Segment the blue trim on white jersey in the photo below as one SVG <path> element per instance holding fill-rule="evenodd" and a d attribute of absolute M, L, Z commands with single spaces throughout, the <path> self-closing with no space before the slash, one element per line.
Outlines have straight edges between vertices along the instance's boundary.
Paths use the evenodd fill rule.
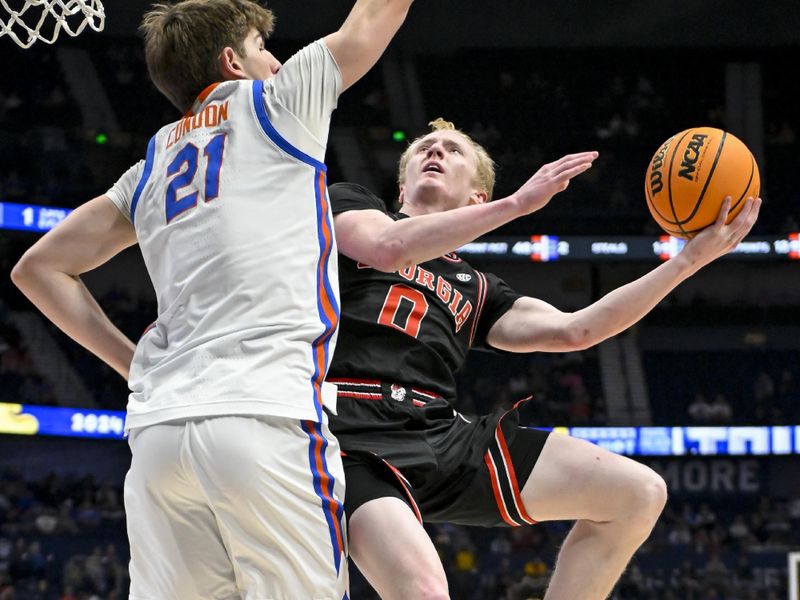
<path fill-rule="evenodd" d="M 336 315 L 336 322 L 332 323 L 327 317 L 322 304 L 322 294 L 318 288 L 317 295 L 318 314 L 325 327 L 323 334 L 314 342 L 314 347 L 323 339 L 324 364 L 326 372 L 322 374 L 322 380 L 326 377 L 328 368 L 330 364 L 330 342 L 339 323 L 340 309 L 328 275 L 330 258 L 335 242 L 335 235 L 330 215 L 330 209 L 323 215 L 323 199 L 320 194 L 319 176 L 325 177 L 325 173 L 318 170 L 315 173 L 315 194 L 317 214 L 317 232 L 323 276 L 321 282 L 331 303 L 331 307 Z M 323 233 L 323 220 L 327 225 L 331 238 L 331 242 L 327 249 Z M 322 397 L 316 404 L 319 422 L 322 420 Z M 314 380 L 315 382 L 320 373 L 315 373 Z"/>
<path fill-rule="evenodd" d="M 326 372 L 330 362 L 330 342 L 338 323 L 340 309 L 328 275 L 329 264 L 335 240 L 330 210 L 323 211 L 323 198 L 321 198 L 319 180 L 321 174 L 324 179 L 327 169 L 325 164 L 304 153 L 283 138 L 270 121 L 264 100 L 264 82 L 256 79 L 252 86 L 252 94 L 253 104 L 257 119 L 266 136 L 283 151 L 298 160 L 315 168 L 314 184 L 317 218 L 317 232 L 320 255 L 318 270 L 322 266 L 322 286 L 331 302 L 331 306 L 336 316 L 336 323 L 328 319 L 323 306 L 319 279 L 317 276 L 317 303 L 319 317 L 324 327 L 324 332 L 311 344 L 314 350 L 322 342 L 323 348 L 324 363 L 323 367 Z M 322 422 L 322 409 L 321 384 L 327 374 L 321 371 L 315 353 L 313 353 L 314 373 L 312 377 L 315 399 L 315 407 L 318 422 Z M 332 239 L 328 248 L 323 235 L 323 223 L 327 226 Z"/>
<path fill-rule="evenodd" d="M 324 268 L 324 273 L 328 273 L 330 258 L 335 240 L 335 233 L 333 223 L 331 217 L 330 204 L 330 200 L 327 194 L 327 175 L 324 175 L 325 179 L 326 198 L 326 202 L 329 208 L 325 217 L 331 235 L 332 241 L 330 250 L 325 257 Z M 330 279 L 326 276 L 323 281 L 326 290 L 330 299 L 337 318 L 340 316 L 340 308 L 337 301 L 337 298 L 331 285 Z M 320 197 L 319 186 L 315 184 L 315 191 L 318 214 L 322 209 L 322 200 Z M 324 239 L 322 235 L 322 231 L 318 227 L 318 239 L 322 248 L 324 243 Z"/>
<path fill-rule="evenodd" d="M 346 549 L 340 546 L 332 513 L 331 499 L 336 506 L 335 515 L 338 522 L 343 544 L 345 539 L 345 530 L 343 526 L 343 504 L 335 498 L 334 493 L 335 478 L 328 469 L 326 454 L 329 443 L 323 432 L 321 424 L 310 421 L 301 421 L 301 427 L 309 437 L 309 460 L 313 478 L 313 486 L 322 504 L 322 508 L 329 527 L 335 568 L 338 574 L 341 566 L 341 559 Z M 322 446 L 319 452 L 323 470 L 328 482 L 324 494 L 321 483 L 322 475 L 316 467 L 315 451 L 316 441 L 315 436 L 322 440 Z"/>
<path fill-rule="evenodd" d="M 141 178 L 136 188 L 132 198 L 130 213 L 131 221 L 133 224 L 135 221 L 135 211 L 142 191 L 150 176 L 153 166 L 155 150 L 155 146 L 156 134 L 149 141 L 147 150 L 144 170 Z"/>
<path fill-rule="evenodd" d="M 284 138 L 280 134 L 274 127 L 268 117 L 263 97 L 264 89 L 264 81 L 257 80 L 253 82 L 253 102 L 259 123 L 267 136 L 282 150 L 288 154 L 301 161 L 312 166 L 316 169 L 326 171 L 327 169 L 325 164 L 306 154 L 294 146 Z"/>

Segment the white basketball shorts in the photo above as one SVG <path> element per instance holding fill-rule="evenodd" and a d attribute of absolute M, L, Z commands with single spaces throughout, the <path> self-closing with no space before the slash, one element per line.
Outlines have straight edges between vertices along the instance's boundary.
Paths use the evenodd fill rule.
<path fill-rule="evenodd" d="M 130 572 L 131 600 L 343 600 L 347 592 L 346 534 L 343 515 L 344 477 L 338 444 L 326 424 L 275 417 L 225 416 L 154 425 L 131 431 L 132 464 L 125 481 L 125 504 L 131 555 Z"/>

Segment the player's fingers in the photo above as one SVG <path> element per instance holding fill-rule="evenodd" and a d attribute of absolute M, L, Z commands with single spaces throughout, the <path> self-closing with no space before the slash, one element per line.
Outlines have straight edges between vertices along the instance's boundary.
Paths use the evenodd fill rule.
<path fill-rule="evenodd" d="M 588 164 L 590 167 L 593 163 L 593 160 L 589 157 L 577 157 L 567 161 L 566 161 L 554 169 L 551 176 L 558 178 L 562 178 L 565 172 L 570 171 L 579 165 Z"/>
<path fill-rule="evenodd" d="M 600 155 L 595 151 L 574 154 L 566 155 L 554 162 L 545 164 L 539 169 L 535 175 L 550 176 L 560 182 L 575 176 L 581 172 L 585 171 L 588 167 L 580 169 L 577 173 L 571 174 L 566 172 L 572 171 L 575 167 L 586 163 L 590 166 L 595 159 Z"/>
<path fill-rule="evenodd" d="M 599 153 L 595 151 L 586 151 L 588 152 L 583 152 L 571 154 L 566 155 L 561 158 L 553 163 L 555 165 L 562 165 L 562 166 L 566 163 L 577 161 L 578 162 L 594 161 L 599 155 Z"/>
<path fill-rule="evenodd" d="M 742 229 L 748 226 L 748 222 L 756 203 L 752 197 L 748 197 L 746 200 L 744 205 L 739 213 L 734 220 L 730 223 L 730 227 L 737 233 Z"/>
<path fill-rule="evenodd" d="M 760 211 L 761 202 L 761 198 L 748 199 L 749 204 L 748 208 L 748 212 L 743 221 L 741 227 L 745 234 L 749 233 L 756 222 Z"/>
<path fill-rule="evenodd" d="M 590 152 L 584 152 L 566 155 L 551 163 L 544 165 L 550 170 L 559 172 L 563 170 L 566 164 L 577 162 L 590 162 L 596 159 L 598 155 L 598 153 L 594 151 Z"/>
<path fill-rule="evenodd" d="M 584 162 L 571 167 L 571 168 L 560 173 L 554 177 L 557 182 L 561 182 L 568 181 L 586 171 L 593 165 L 589 162 Z"/>
<path fill-rule="evenodd" d="M 763 200 L 759 197 L 755 199 L 754 209 L 752 213 L 751 213 L 754 224 L 756 222 L 760 213 L 760 209 L 763 202 Z"/>
<path fill-rule="evenodd" d="M 733 249 L 737 246 L 745 239 L 752 229 L 755 223 L 754 218 L 752 221 L 749 217 L 744 226 L 737 233 L 737 235 L 732 245 Z M 757 213 L 757 211 L 752 211 Z"/>
<path fill-rule="evenodd" d="M 757 219 L 760 205 L 760 199 L 748 198 L 745 205 L 740 213 L 731 224 L 731 248 L 736 247 L 751 231 Z"/>
<path fill-rule="evenodd" d="M 724 200 L 714 226 L 715 229 L 719 231 L 724 227 L 728 216 L 731 204 L 731 197 L 729 196 L 724 199 Z"/>
<path fill-rule="evenodd" d="M 754 204 L 747 221 L 746 226 L 746 231 L 745 235 L 749 234 L 753 227 L 757 221 L 759 214 L 762 201 L 759 197 L 754 202 Z"/>

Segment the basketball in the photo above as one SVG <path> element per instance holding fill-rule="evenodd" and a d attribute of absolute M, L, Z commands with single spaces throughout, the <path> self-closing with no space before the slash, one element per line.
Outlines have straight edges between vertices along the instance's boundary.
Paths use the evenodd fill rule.
<path fill-rule="evenodd" d="M 671 137 L 659 147 L 648 167 L 645 180 L 645 189 L 648 207 L 654 219 L 665 232 L 675 237 L 689 239 L 701 230 L 715 222 L 722 204 L 727 195 L 731 197 L 731 206 L 727 222 L 733 220 L 743 207 L 748 197 L 758 197 L 760 189 L 759 170 L 753 155 L 743 142 L 728 132 L 710 127 L 698 127 L 683 131 Z"/>

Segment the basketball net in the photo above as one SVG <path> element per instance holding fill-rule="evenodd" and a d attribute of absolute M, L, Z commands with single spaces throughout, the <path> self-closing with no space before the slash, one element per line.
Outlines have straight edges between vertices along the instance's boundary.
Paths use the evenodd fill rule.
<path fill-rule="evenodd" d="M 105 14 L 101 0 L 24 0 L 24 5 L 18 10 L 11 9 L 6 0 L 0 0 L 0 37 L 7 35 L 22 48 L 29 48 L 37 39 L 52 45 L 62 29 L 71 36 L 78 36 L 87 25 L 95 31 L 103 31 Z M 36 18 L 36 9 L 28 14 L 26 23 L 26 12 L 33 8 L 39 9 L 38 22 L 32 25 Z M 45 25 L 52 30 L 49 35 L 40 32 Z"/>

